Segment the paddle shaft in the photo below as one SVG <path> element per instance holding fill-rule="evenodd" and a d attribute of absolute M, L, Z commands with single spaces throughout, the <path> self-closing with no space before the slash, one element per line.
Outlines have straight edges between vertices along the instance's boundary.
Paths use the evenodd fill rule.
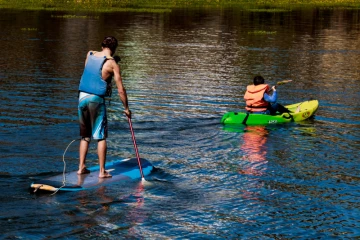
<path fill-rule="evenodd" d="M 140 157 L 139 155 L 137 146 L 135 137 L 132 125 L 132 122 L 130 118 L 128 116 L 128 120 L 129 124 L 133 142 L 136 155 L 138 162 L 139 168 L 141 175 L 142 179 L 144 179 L 144 177 L 141 164 Z"/>

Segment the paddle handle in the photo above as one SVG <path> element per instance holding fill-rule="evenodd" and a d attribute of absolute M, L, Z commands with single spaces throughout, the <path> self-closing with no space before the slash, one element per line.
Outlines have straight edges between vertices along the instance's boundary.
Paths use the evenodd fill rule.
<path fill-rule="evenodd" d="M 138 162 L 140 173 L 143 180 L 144 178 L 143 172 L 142 168 L 140 158 L 138 151 L 138 150 L 136 142 L 135 135 L 133 130 L 131 118 L 128 117 L 128 120 L 129 124 L 132 137 L 133 142 L 136 155 Z"/>

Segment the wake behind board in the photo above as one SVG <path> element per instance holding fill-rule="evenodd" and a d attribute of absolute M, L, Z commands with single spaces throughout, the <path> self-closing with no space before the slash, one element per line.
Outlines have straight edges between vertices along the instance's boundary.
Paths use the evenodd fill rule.
<path fill-rule="evenodd" d="M 70 172 L 65 174 L 65 185 L 64 182 L 64 174 L 58 175 L 44 179 L 38 180 L 33 182 L 30 186 L 35 191 L 39 190 L 55 192 L 56 191 L 80 191 L 107 184 L 114 182 L 130 180 L 137 179 L 141 179 L 141 174 L 140 172 L 137 158 L 133 158 L 129 159 L 124 159 L 106 163 L 105 167 L 106 171 L 109 171 L 112 176 L 111 178 L 99 178 L 99 166 L 89 167 L 90 173 L 86 174 L 78 175 L 76 171 Z M 140 158 L 142 168 L 144 176 L 149 175 L 153 169 L 152 165 L 147 159 Z"/>

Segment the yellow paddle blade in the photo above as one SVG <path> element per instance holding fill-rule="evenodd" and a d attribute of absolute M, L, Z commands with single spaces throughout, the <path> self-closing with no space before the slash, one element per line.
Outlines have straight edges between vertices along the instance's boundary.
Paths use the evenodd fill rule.
<path fill-rule="evenodd" d="M 285 84 L 292 81 L 293 80 L 285 80 L 277 82 L 277 85 L 280 85 Z"/>

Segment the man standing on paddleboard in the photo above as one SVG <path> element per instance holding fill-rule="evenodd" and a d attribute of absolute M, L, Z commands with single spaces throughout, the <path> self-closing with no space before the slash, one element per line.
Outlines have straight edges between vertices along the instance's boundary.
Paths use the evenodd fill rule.
<path fill-rule="evenodd" d="M 111 174 L 105 170 L 105 166 L 107 149 L 107 145 L 106 140 L 108 132 L 106 109 L 104 97 L 109 96 L 109 89 L 111 89 L 111 79 L 114 78 L 118 91 L 119 96 L 124 106 L 126 116 L 131 119 L 131 111 L 129 110 L 128 101 L 126 90 L 123 85 L 119 66 L 112 56 L 113 56 L 118 45 L 117 39 L 111 36 L 105 37 L 101 45 L 103 51 L 89 51 L 86 58 L 84 71 L 81 78 L 79 88 L 79 99 L 78 110 L 81 139 L 79 149 L 79 167 L 78 174 L 86 174 L 91 172 L 86 167 L 85 163 L 89 145 L 91 138 L 98 141 L 97 150 L 100 169 L 99 178 L 104 178 L 111 177 Z"/>

